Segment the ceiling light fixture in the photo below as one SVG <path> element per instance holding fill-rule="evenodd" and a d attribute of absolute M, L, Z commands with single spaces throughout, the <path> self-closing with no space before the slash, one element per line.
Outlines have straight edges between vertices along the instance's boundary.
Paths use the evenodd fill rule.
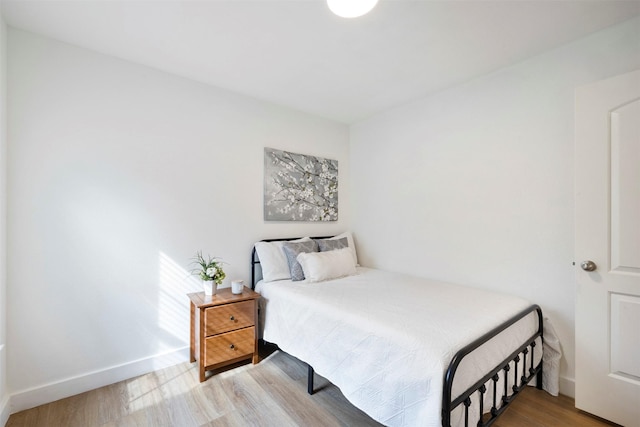
<path fill-rule="evenodd" d="M 337 15 L 344 18 L 353 18 L 361 16 L 372 10 L 379 0 L 327 0 L 327 5 L 332 12 Z"/>

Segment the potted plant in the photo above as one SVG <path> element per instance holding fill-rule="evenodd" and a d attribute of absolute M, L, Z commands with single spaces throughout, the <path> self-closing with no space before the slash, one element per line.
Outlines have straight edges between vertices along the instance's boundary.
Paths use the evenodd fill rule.
<path fill-rule="evenodd" d="M 220 285 L 226 276 L 226 275 L 222 267 L 222 260 L 218 258 L 209 256 L 205 259 L 201 251 L 198 251 L 194 259 L 193 263 L 199 266 L 191 272 L 198 276 L 202 281 L 205 295 L 214 295 L 217 290 L 217 285 Z"/>

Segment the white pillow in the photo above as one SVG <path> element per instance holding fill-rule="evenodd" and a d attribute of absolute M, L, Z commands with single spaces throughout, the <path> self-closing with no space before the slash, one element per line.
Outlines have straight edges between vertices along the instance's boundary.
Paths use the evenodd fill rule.
<path fill-rule="evenodd" d="M 291 276 L 288 262 L 283 249 L 283 245 L 288 241 L 277 241 L 273 242 L 256 242 L 255 247 L 261 265 L 263 280 L 266 282 L 291 279 Z M 297 240 L 293 240 L 290 242 L 300 242 L 310 240 L 309 236 Z"/>
<path fill-rule="evenodd" d="M 356 249 L 352 235 L 350 232 L 345 232 L 341 234 L 330 238 L 329 240 L 342 239 L 340 238 L 346 237 L 348 242 L 348 247 L 350 250 L 353 258 L 354 264 L 355 266 L 359 266 L 357 256 Z"/>
<path fill-rule="evenodd" d="M 356 267 L 351 252 L 349 248 L 345 248 L 324 252 L 301 253 L 297 256 L 297 260 L 302 267 L 306 280 L 310 282 L 316 282 L 338 278 L 348 276 L 356 273 Z"/>

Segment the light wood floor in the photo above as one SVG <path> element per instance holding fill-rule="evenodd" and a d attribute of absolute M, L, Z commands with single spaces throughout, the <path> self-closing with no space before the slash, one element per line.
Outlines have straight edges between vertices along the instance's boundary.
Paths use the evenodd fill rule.
<path fill-rule="evenodd" d="M 11 415 L 6 427 L 32 427 L 151 426 L 155 427 L 224 426 L 381 426 L 354 407 L 345 399 L 337 388 L 316 375 L 316 393 L 310 397 L 306 391 L 306 365 L 285 353 L 276 351 L 257 365 L 245 364 L 218 373 L 199 384 L 196 364 L 185 363 Z M 564 397 L 555 398 L 530 386 L 493 426 L 500 427 L 532 427 L 575 426 L 594 427 L 611 425 L 575 410 L 572 399 Z"/>

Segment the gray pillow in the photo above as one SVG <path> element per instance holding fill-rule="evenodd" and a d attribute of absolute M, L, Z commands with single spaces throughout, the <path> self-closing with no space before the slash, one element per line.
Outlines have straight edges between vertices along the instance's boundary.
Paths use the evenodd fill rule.
<path fill-rule="evenodd" d="M 319 247 L 319 252 L 325 252 L 344 248 L 348 248 L 348 239 L 345 237 L 338 239 L 329 239 L 315 240 Z"/>
<path fill-rule="evenodd" d="M 288 262 L 292 281 L 300 281 L 305 279 L 303 270 L 297 259 L 298 254 L 305 253 L 318 252 L 318 245 L 313 239 L 308 241 L 292 243 L 294 242 L 288 242 L 284 243 L 283 248 L 285 254 Z"/>

